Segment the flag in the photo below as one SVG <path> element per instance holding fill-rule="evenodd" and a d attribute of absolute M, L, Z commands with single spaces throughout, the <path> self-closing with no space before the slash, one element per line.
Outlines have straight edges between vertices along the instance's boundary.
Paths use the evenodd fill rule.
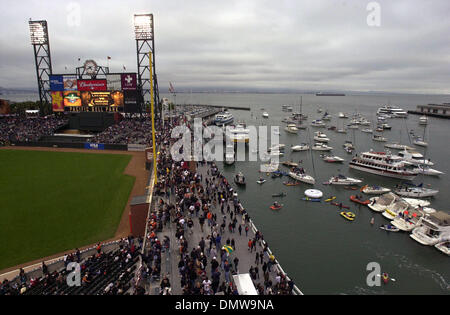
<path fill-rule="evenodd" d="M 233 252 L 233 248 L 231 246 L 225 245 L 221 248 L 228 252 L 228 254 L 231 254 Z"/>
<path fill-rule="evenodd" d="M 169 91 L 170 93 L 174 93 L 174 89 L 171 82 L 169 82 Z"/>

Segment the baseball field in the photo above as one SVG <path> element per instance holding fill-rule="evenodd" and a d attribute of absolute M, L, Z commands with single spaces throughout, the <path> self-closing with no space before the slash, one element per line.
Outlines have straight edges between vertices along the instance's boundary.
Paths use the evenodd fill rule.
<path fill-rule="evenodd" d="M 23 263 L 107 239 L 114 236 L 136 178 L 123 173 L 131 158 L 129 155 L 33 151 L 21 150 L 0 150 L 0 270 Z"/>

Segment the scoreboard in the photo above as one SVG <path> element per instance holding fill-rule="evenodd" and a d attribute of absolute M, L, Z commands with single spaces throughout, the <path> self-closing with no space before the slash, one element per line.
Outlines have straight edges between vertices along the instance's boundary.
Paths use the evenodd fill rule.
<path fill-rule="evenodd" d="M 137 73 L 121 73 L 117 74 L 107 74 L 105 79 L 97 79 L 93 80 L 77 79 L 77 75 L 50 75 L 50 87 L 52 99 L 52 107 L 54 112 L 119 112 L 134 113 L 139 112 L 139 100 L 137 90 Z"/>

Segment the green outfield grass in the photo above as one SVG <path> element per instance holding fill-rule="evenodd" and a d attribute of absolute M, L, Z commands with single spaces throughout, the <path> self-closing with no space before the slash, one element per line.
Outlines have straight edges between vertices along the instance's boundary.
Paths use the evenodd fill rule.
<path fill-rule="evenodd" d="M 119 223 L 135 180 L 134 176 L 124 175 L 123 171 L 131 159 L 129 155 L 98 154 L 10 150 L 0 150 L 0 270 L 6 268 L 113 237 Z"/>

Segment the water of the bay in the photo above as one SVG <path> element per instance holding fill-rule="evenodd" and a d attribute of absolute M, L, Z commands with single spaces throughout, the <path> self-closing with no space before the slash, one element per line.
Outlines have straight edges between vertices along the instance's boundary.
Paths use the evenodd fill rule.
<path fill-rule="evenodd" d="M 261 162 L 237 162 L 231 166 L 224 166 L 222 162 L 217 163 L 229 180 L 240 170 L 245 174 L 247 181 L 246 189 L 236 187 L 240 199 L 258 227 L 284 269 L 305 294 L 450 294 L 450 258 L 431 246 L 423 246 L 409 237 L 409 233 L 392 233 L 379 229 L 379 225 L 390 223 L 381 214 L 373 212 L 365 206 L 356 206 L 348 197 L 356 192 L 345 188 L 321 184 L 339 173 L 352 177 L 364 179 L 364 183 L 375 184 L 392 188 L 401 181 L 348 169 L 348 165 L 351 155 L 345 152 L 342 145 L 348 139 L 356 145 L 356 153 L 370 150 L 385 151 L 384 143 L 371 141 L 371 135 L 358 130 L 348 129 L 348 134 L 340 134 L 325 128 L 310 127 L 297 135 L 284 132 L 285 123 L 280 121 L 291 114 L 282 111 L 282 104 L 292 105 L 295 111 L 300 111 L 300 95 L 290 94 L 216 94 L 194 93 L 176 95 L 177 104 L 202 104 L 250 107 L 252 111 L 230 110 L 237 120 L 243 120 L 249 125 L 280 126 L 280 143 L 286 144 L 285 156 L 279 160 L 302 161 L 302 167 L 317 180 L 314 188 L 322 190 L 325 196 L 336 196 L 338 201 L 348 206 L 356 215 L 355 221 L 349 222 L 339 215 L 339 208 L 324 202 L 308 202 L 301 200 L 305 190 L 313 187 L 306 184 L 290 187 L 281 184 L 287 177 L 273 179 L 265 173 L 258 173 Z M 390 143 L 395 141 L 412 146 L 409 131 L 414 130 L 416 135 L 425 135 L 430 147 L 425 151 L 421 146 L 415 148 L 434 162 L 434 168 L 446 173 L 440 177 L 420 176 L 413 182 L 417 184 L 422 182 L 440 190 L 439 194 L 431 200 L 433 209 L 449 212 L 450 194 L 449 184 L 450 166 L 448 160 L 450 153 L 449 138 L 450 120 L 430 117 L 426 130 L 418 124 L 419 116 L 410 114 L 407 119 L 391 119 L 387 122 L 393 128 L 383 133 Z M 413 110 L 420 104 L 449 102 L 449 96 L 423 95 L 372 95 L 316 96 L 312 94 L 302 94 L 302 112 L 308 116 L 307 124 L 323 115 L 316 111 L 320 107 L 334 117 L 327 125 L 340 128 L 349 123 L 349 119 L 337 119 L 338 112 L 354 113 L 359 112 L 369 120 L 375 122 L 377 108 L 385 104 L 395 105 L 407 110 Z M 334 148 L 332 153 L 346 159 L 343 164 L 325 163 L 320 157 L 320 152 L 291 152 L 290 145 L 309 141 L 317 130 L 324 132 L 331 140 L 329 144 Z M 383 272 L 387 272 L 395 280 L 379 287 L 369 287 L 365 281 L 370 271 L 365 270 L 370 261 L 379 263 Z M 268 209 L 275 199 L 285 206 L 277 212 Z M 272 194 L 286 191 L 287 197 L 273 199 Z M 260 176 L 268 180 L 263 186 L 256 183 Z M 262 118 L 263 109 L 269 113 L 269 119 Z M 375 225 L 370 224 L 371 217 L 375 218 Z M 174 101 L 172 95 L 163 95 Z M 283 166 L 279 166 L 283 170 L 288 170 Z"/>

